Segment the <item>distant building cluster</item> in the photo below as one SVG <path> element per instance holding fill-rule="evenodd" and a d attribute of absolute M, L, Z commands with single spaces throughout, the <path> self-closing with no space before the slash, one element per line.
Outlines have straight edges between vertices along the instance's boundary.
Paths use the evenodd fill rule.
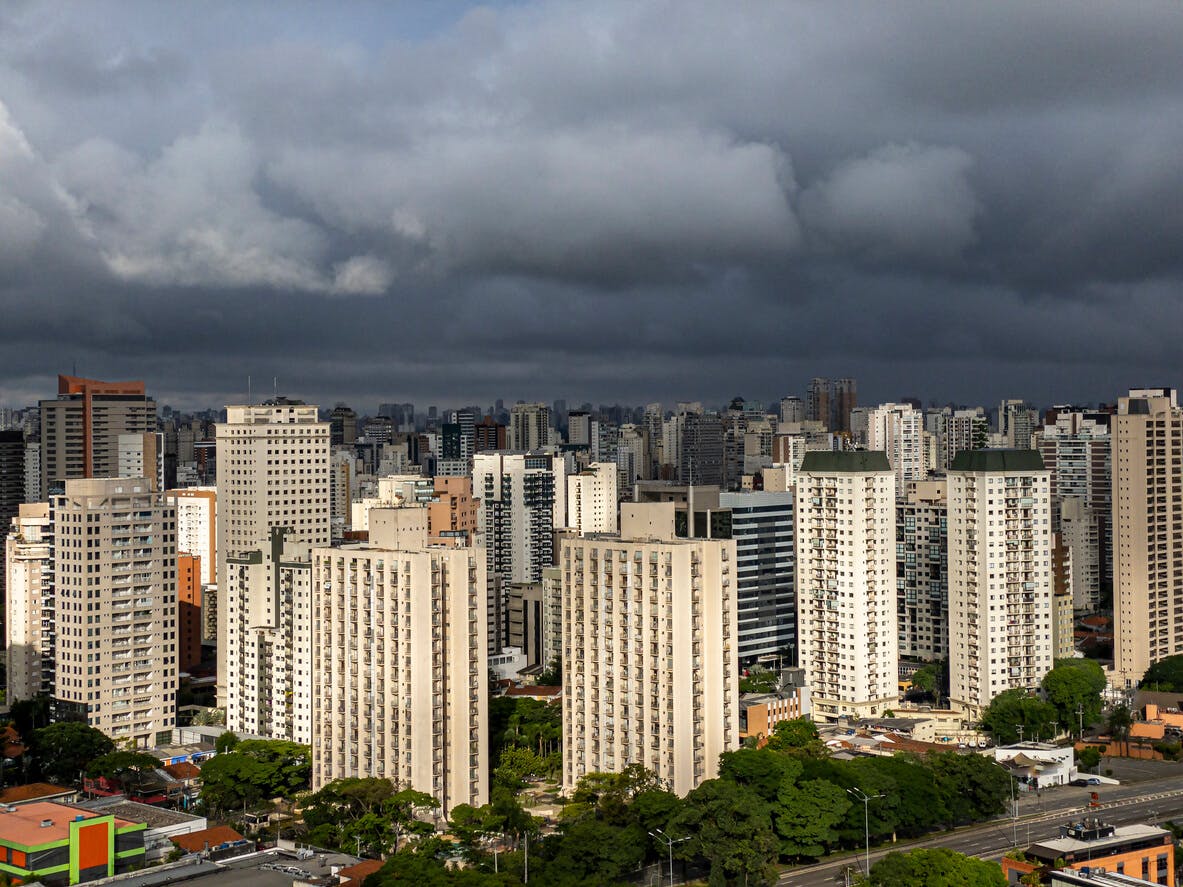
<path fill-rule="evenodd" d="M 1058 657 L 1073 656 L 1076 620 L 1105 606 L 1114 609 L 1112 685 L 1125 688 L 1159 659 L 1183 652 L 1177 613 L 1183 602 L 1183 413 L 1173 389 L 1137 389 L 1102 408 L 1049 407 L 1008 398 L 996 407 L 924 406 L 914 399 L 860 406 L 856 380 L 814 378 L 803 397 L 787 396 L 769 407 L 737 398 L 717 411 L 695 401 L 637 407 L 523 403 L 419 411 L 411 403 L 383 403 L 369 416 L 341 403 L 327 409 L 282 397 L 189 415 L 158 405 L 142 384 L 61 376 L 56 397 L 0 412 L 0 520 L 6 532 L 0 577 L 9 702 L 48 695 L 54 718 L 83 720 L 127 746 L 150 747 L 171 741 L 181 678 L 209 665 L 229 730 L 311 745 L 315 788 L 347 776 L 378 776 L 434 795 L 444 808 L 488 802 L 489 697 L 505 685 L 529 686 L 545 671 L 561 670 L 561 689 L 546 692 L 563 710 L 562 784 L 569 791 L 584 774 L 642 764 L 680 795 L 715 775 L 719 753 L 768 736 L 780 720 L 808 715 L 820 723 L 882 718 L 905 705 L 900 679 L 925 663 L 943 662 L 949 690 L 937 706 L 962 731 L 1004 690 L 1035 690 Z M 775 675 L 760 694 L 740 690 L 757 671 Z"/>

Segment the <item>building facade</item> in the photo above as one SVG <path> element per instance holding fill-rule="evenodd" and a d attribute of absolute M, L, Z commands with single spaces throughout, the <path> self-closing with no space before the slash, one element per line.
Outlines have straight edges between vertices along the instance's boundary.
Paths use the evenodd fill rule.
<path fill-rule="evenodd" d="M 798 630 L 801 662 L 812 697 L 814 718 L 822 721 L 878 715 L 898 701 L 898 660 L 895 515 L 895 475 L 882 452 L 806 453 L 798 478 L 796 498 Z"/>
<path fill-rule="evenodd" d="M 728 540 L 678 539 L 674 536 L 673 503 L 623 505 L 620 535 L 563 536 L 561 543 L 564 701 L 564 792 L 571 792 L 581 777 L 590 772 L 619 772 L 630 764 L 641 764 L 654 772 L 673 791 L 682 796 L 717 773 L 719 754 L 738 746 L 739 702 L 736 650 L 735 544 Z"/>
<path fill-rule="evenodd" d="M 487 648 L 483 592 L 485 564 L 477 549 L 430 548 L 410 537 L 375 530 L 370 544 L 316 549 L 313 553 L 313 582 L 318 594 L 314 614 L 313 667 L 319 687 L 313 698 L 313 789 L 342 777 L 379 777 L 433 795 L 446 813 L 459 803 L 479 806 L 487 801 Z"/>
<path fill-rule="evenodd" d="M 19 505 L 18 514 L 10 520 L 5 545 L 7 584 L 5 623 L 7 638 L 7 704 L 53 693 L 56 656 L 55 570 L 54 527 L 48 503 Z"/>
<path fill-rule="evenodd" d="M 947 658 L 949 649 L 949 599 L 947 546 L 948 516 L 945 479 L 910 484 L 896 508 L 899 654 L 901 658 L 925 661 L 937 661 Z"/>
<path fill-rule="evenodd" d="M 1183 547 L 1173 538 L 1183 531 L 1183 418 L 1174 388 L 1133 389 L 1118 401 L 1118 410 L 1112 423 L 1114 610 L 1114 668 L 1129 686 L 1140 680 L 1151 663 L 1183 652 L 1183 629 L 1175 623 L 1175 615 L 1183 606 Z"/>
<path fill-rule="evenodd" d="M 886 403 L 878 406 L 867 413 L 866 449 L 873 451 L 881 451 L 885 453 L 896 475 L 896 488 L 902 495 L 910 482 L 923 480 L 927 474 L 924 455 L 923 434 L 923 415 L 909 404 Z"/>
<path fill-rule="evenodd" d="M 175 727 L 178 664 L 175 510 L 160 493 L 152 492 L 150 479 L 98 478 L 66 481 L 64 495 L 54 498 L 56 659 L 55 698 L 61 714 L 83 720 L 115 740 L 146 748 L 155 745 Z"/>
<path fill-rule="evenodd" d="M 567 509 L 566 526 L 578 533 L 615 533 L 618 528 L 618 472 L 616 463 L 593 462 L 585 470 L 569 475 L 567 479 L 568 489 L 566 503 Z"/>
<path fill-rule="evenodd" d="M 1012 689 L 1035 690 L 1053 664 L 1054 622 L 1053 601 L 1050 476 L 1036 450 L 987 449 L 960 453 L 950 467 L 948 478 L 949 527 L 948 540 L 950 610 L 950 694 L 952 703 L 976 717 L 999 693 Z"/>

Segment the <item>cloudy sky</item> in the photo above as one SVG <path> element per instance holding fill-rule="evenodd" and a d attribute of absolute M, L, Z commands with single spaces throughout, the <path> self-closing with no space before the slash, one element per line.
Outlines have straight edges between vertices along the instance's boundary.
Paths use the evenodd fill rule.
<path fill-rule="evenodd" d="M 247 380 L 314 401 L 484 403 L 494 397 L 610 401 L 761 399 L 802 392 L 811 375 L 856 375 L 863 401 L 906 397 L 975 403 L 1022 395 L 1038 403 L 1110 400 L 1131 384 L 1183 385 L 1183 51 L 1183 4 L 1155 3 L 609 2 L 192 3 L 7 0 L 0 10 L 0 405 L 52 396 L 57 372 L 146 380 L 161 401 L 195 407 L 242 399 Z"/>

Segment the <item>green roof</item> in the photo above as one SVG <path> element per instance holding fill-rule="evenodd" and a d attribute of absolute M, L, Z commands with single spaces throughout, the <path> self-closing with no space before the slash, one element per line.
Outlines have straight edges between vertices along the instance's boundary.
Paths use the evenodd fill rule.
<path fill-rule="evenodd" d="M 828 473 L 833 472 L 876 472 L 892 470 L 885 453 L 880 451 L 810 451 L 805 453 L 800 470 L 804 472 Z"/>
<path fill-rule="evenodd" d="M 1044 470 L 1045 466 L 1039 451 L 1027 449 L 979 449 L 958 452 L 950 466 L 951 471 L 982 472 L 1003 472 L 1036 471 Z"/>

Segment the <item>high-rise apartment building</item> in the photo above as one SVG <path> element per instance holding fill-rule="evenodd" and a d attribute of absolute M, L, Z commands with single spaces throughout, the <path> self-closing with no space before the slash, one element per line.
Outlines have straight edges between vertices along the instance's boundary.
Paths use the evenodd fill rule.
<path fill-rule="evenodd" d="M 358 435 L 358 417 L 355 410 L 343 403 L 338 403 L 331 412 L 329 421 L 330 427 L 330 446 L 351 446 L 356 442 Z"/>
<path fill-rule="evenodd" d="M 433 795 L 446 813 L 461 802 L 478 807 L 488 800 L 487 751 L 487 636 L 483 595 L 485 565 L 478 549 L 427 547 L 422 509 L 377 509 L 372 518 L 370 544 L 315 549 L 313 553 L 313 582 L 317 592 L 312 649 L 318 689 L 313 698 L 313 788 L 344 777 L 379 777 Z"/>
<path fill-rule="evenodd" d="M 25 456 L 26 448 L 24 432 L 18 429 L 0 430 L 0 530 L 6 534 L 19 512 L 21 504 L 26 502 L 25 493 Z M 4 612 L 6 577 L 4 552 L 0 550 L 0 615 Z M 0 643 L 6 643 L 7 634 L 0 624 Z"/>
<path fill-rule="evenodd" d="M 896 487 L 901 495 L 907 490 L 909 483 L 922 480 L 926 477 L 923 441 L 923 415 L 909 404 L 886 403 L 880 405 L 867 413 L 866 448 L 871 451 L 880 451 L 885 453 L 896 475 Z"/>
<path fill-rule="evenodd" d="M 1096 510 L 1087 506 L 1084 499 L 1070 496 L 1059 500 L 1060 534 L 1062 543 L 1067 550 L 1071 577 L 1069 585 L 1071 590 L 1073 607 L 1078 612 L 1094 612 L 1100 607 L 1102 582 L 1101 551 L 1103 547 L 1102 533 Z M 1109 525 L 1108 513 L 1104 524 Z"/>
<path fill-rule="evenodd" d="M 508 447 L 512 450 L 525 451 L 536 450 L 551 444 L 552 428 L 551 408 L 543 403 L 519 403 L 511 407 L 508 431 Z"/>
<path fill-rule="evenodd" d="M 724 427 L 718 414 L 699 410 L 688 410 L 679 414 L 678 480 L 683 484 L 723 486 L 724 478 L 723 473 L 724 451 Z"/>
<path fill-rule="evenodd" d="M 226 407 L 227 419 L 216 428 L 218 458 L 217 523 L 218 594 L 217 598 L 219 703 L 227 709 L 228 724 L 241 717 L 233 711 L 240 701 L 267 697 L 267 687 L 244 688 L 229 682 L 229 675 L 268 678 L 262 670 L 252 670 L 238 657 L 255 657 L 256 647 L 236 644 L 231 624 L 244 613 L 259 617 L 278 593 L 274 585 L 264 580 L 272 571 L 253 571 L 251 579 L 260 579 L 261 584 L 227 583 L 229 559 L 272 550 L 275 529 L 284 528 L 287 543 L 325 546 L 330 543 L 329 423 L 320 421 L 317 407 L 282 398 L 260 405 L 232 405 Z M 282 613 L 273 608 L 269 618 L 279 620 Z M 254 623 L 258 626 L 275 626 L 275 621 Z M 310 599 L 297 605 L 311 608 Z M 249 710 L 241 713 L 243 719 L 250 718 Z M 306 613 L 292 618 L 308 618 Z"/>
<path fill-rule="evenodd" d="M 53 499 L 55 554 L 56 703 L 65 716 L 80 719 L 118 741 L 146 748 L 170 739 L 176 718 L 177 662 L 177 616 L 175 510 L 146 478 L 67 479 L 64 494 Z"/>
<path fill-rule="evenodd" d="M 834 430 L 831 425 L 831 381 L 827 378 L 818 377 L 811 380 L 807 395 L 806 410 L 806 420 L 822 423 L 823 427 L 828 430 Z"/>
<path fill-rule="evenodd" d="M 219 638 L 219 654 L 225 647 L 226 672 L 218 674 L 227 689 L 226 727 L 233 731 L 304 743 L 311 743 L 314 682 L 312 671 L 312 628 L 313 614 L 310 545 L 289 538 L 293 535 L 287 527 L 273 528 L 269 545 L 251 551 L 230 551 L 219 586 L 225 630 Z"/>
<path fill-rule="evenodd" d="M 731 537 L 736 543 L 735 580 L 737 607 L 736 646 L 738 661 L 742 667 L 761 661 L 785 666 L 793 665 L 797 646 L 795 584 L 794 506 L 792 492 L 720 493 L 719 507 L 730 511 Z"/>
<path fill-rule="evenodd" d="M 1166 657 L 1183 653 L 1183 628 L 1174 620 L 1183 608 L 1183 546 L 1174 538 L 1183 531 L 1183 411 L 1179 407 L 1175 388 L 1132 389 L 1127 396 L 1119 398 L 1118 410 L 1112 421 L 1114 612 L 1115 617 L 1114 666 L 1120 677 L 1131 684 L 1140 681 L 1148 666 Z"/>
<path fill-rule="evenodd" d="M 437 477 L 433 479 L 433 496 L 427 503 L 429 544 L 442 544 L 454 547 L 467 547 L 475 544 L 475 538 L 480 528 L 478 503 L 472 494 L 472 479 L 468 477 Z"/>
<path fill-rule="evenodd" d="M 164 489 L 165 455 L 163 447 L 163 434 L 152 432 L 119 434 L 117 441 L 117 467 L 114 476 L 123 477 L 146 477 L 152 482 L 154 491 Z"/>
<path fill-rule="evenodd" d="M 788 423 L 799 423 L 805 421 L 806 417 L 806 412 L 805 405 L 801 398 L 796 396 L 786 396 L 781 398 L 779 409 L 779 418 L 781 422 Z"/>
<path fill-rule="evenodd" d="M 124 434 L 141 434 L 156 431 L 156 403 L 146 396 L 143 382 L 109 382 L 58 375 L 59 391 L 57 399 L 40 401 L 42 479 L 39 500 L 46 500 L 51 489 L 59 492 L 66 478 L 118 477 L 119 435 Z"/>
<path fill-rule="evenodd" d="M 578 410 L 571 410 L 568 415 L 568 443 L 574 446 L 591 446 L 591 426 L 592 418 L 590 412 Z"/>
<path fill-rule="evenodd" d="M 351 528 L 351 510 L 357 481 L 356 476 L 356 456 L 351 448 L 343 448 L 333 449 L 330 455 L 330 515 L 332 538 L 341 539 L 345 531 Z"/>
<path fill-rule="evenodd" d="M 883 452 L 807 452 L 798 475 L 796 492 L 797 590 L 799 661 L 806 670 L 815 720 L 832 721 L 843 716 L 865 717 L 882 713 L 898 701 L 897 568 L 895 521 L 895 476 Z"/>
<path fill-rule="evenodd" d="M 935 661 L 947 658 L 949 647 L 949 602 L 947 544 L 947 515 L 946 480 L 910 482 L 896 508 L 897 548 L 897 602 L 900 657 L 914 660 Z"/>
<path fill-rule="evenodd" d="M 165 491 L 165 495 L 176 510 L 178 552 L 188 554 L 201 559 L 201 585 L 215 584 L 217 580 L 217 495 L 215 487 L 190 487 Z"/>
<path fill-rule="evenodd" d="M 1029 449 L 1033 447 L 1032 437 L 1038 426 L 1038 414 L 1026 401 L 1015 399 L 1007 399 L 1000 402 L 998 413 L 998 431 L 1010 448 Z"/>
<path fill-rule="evenodd" d="M 739 699 L 736 654 L 735 544 L 731 540 L 675 539 L 673 503 L 623 504 L 620 535 L 562 536 L 560 559 L 563 597 L 564 755 L 563 785 L 567 792 L 588 772 L 619 772 L 630 764 L 640 764 L 653 771 L 673 792 L 682 796 L 717 773 L 719 755 L 738 746 Z"/>
<path fill-rule="evenodd" d="M 1053 600 L 1051 534 L 1050 475 L 1037 451 L 1030 450 L 985 449 L 958 454 L 948 472 L 948 558 L 950 606 L 950 697 L 974 718 L 1000 693 L 1014 688 L 1035 689 L 1053 664 Z"/>
<path fill-rule="evenodd" d="M 857 381 L 852 378 L 843 378 L 835 381 L 833 388 L 832 411 L 830 430 L 837 432 L 847 432 L 851 431 L 850 422 L 851 413 L 857 406 Z"/>
<path fill-rule="evenodd" d="M 5 624 L 7 639 L 7 700 L 9 704 L 53 692 L 56 655 L 56 639 L 54 526 L 48 503 L 22 504 L 8 526 L 5 549 L 6 557 L 7 589 Z"/>
<path fill-rule="evenodd" d="M 617 467 L 615 463 L 593 462 L 584 470 L 567 476 L 566 526 L 578 533 L 615 533 L 618 528 L 618 494 Z"/>

